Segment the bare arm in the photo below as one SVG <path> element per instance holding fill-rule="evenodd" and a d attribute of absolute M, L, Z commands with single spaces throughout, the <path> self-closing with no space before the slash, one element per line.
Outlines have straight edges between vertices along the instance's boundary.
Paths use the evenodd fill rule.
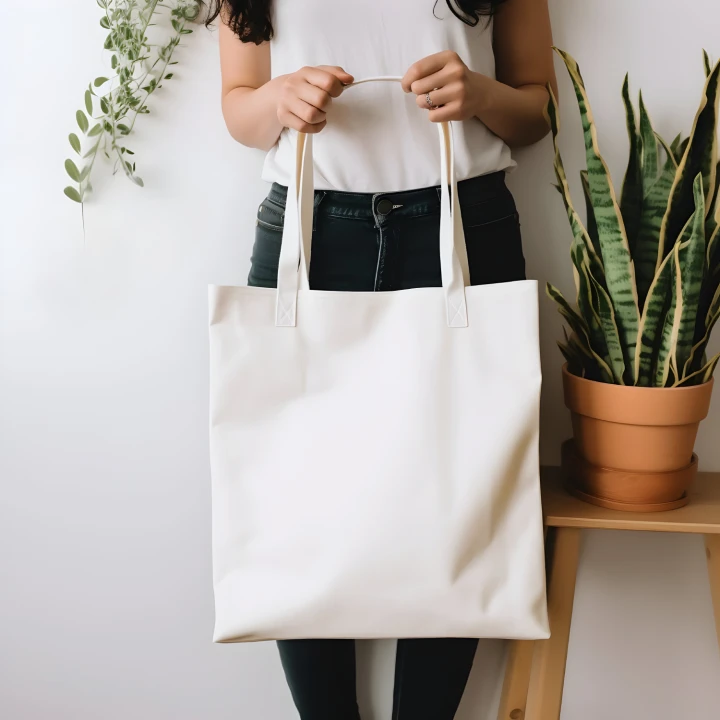
<path fill-rule="evenodd" d="M 416 94 L 418 107 L 429 110 L 431 121 L 464 120 L 476 117 L 511 147 L 529 145 L 539 140 L 550 131 L 543 114 L 549 98 L 546 86 L 549 82 L 557 96 L 557 86 L 552 57 L 552 39 L 547 0 L 508 0 L 499 6 L 494 21 L 494 42 L 497 80 L 470 70 L 455 52 L 442 52 L 420 60 L 409 69 L 403 80 L 403 88 Z M 427 102 L 427 93 L 435 107 L 431 109 Z"/>
<path fill-rule="evenodd" d="M 326 111 L 333 97 L 339 97 L 344 85 L 354 79 L 340 68 L 329 67 L 303 68 L 292 74 L 271 78 L 269 43 L 243 43 L 225 23 L 221 23 L 219 37 L 222 80 L 222 108 L 225 121 L 231 136 L 243 145 L 268 150 L 276 143 L 284 126 L 307 132 L 319 132 L 326 124 Z"/>
<path fill-rule="evenodd" d="M 477 116 L 494 132 L 501 137 L 511 146 L 529 145 L 543 138 L 550 131 L 543 114 L 549 98 L 546 87 L 549 82 L 557 98 L 558 94 L 557 81 L 553 65 L 552 34 L 547 0 L 508 0 L 499 6 L 494 22 L 494 43 L 497 81 L 491 84 L 486 83 L 485 92 L 478 97 Z"/>

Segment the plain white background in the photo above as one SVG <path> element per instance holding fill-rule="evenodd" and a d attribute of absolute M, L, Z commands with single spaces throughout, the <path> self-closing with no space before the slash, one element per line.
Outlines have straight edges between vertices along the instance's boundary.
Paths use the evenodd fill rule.
<path fill-rule="evenodd" d="M 201 29 L 178 55 L 177 79 L 168 82 L 132 141 L 146 189 L 98 172 L 95 198 L 86 206 L 84 235 L 79 207 L 62 196 L 67 139 L 87 81 L 106 71 L 98 9 L 91 0 L 36 0 L 32 4 L 4 3 L 0 43 L 0 302 L 0 433 L 1 512 L 0 715 L 9 720 L 289 720 L 295 717 L 273 644 L 213 646 L 207 419 L 206 285 L 211 282 L 243 285 L 248 271 L 255 210 L 266 189 L 258 179 L 262 155 L 233 143 L 220 115 L 216 36 Z M 583 549 L 562 720 L 669 720 L 716 716 L 720 705 L 720 668 L 701 541 L 693 538 L 597 532 L 588 535 Z M 627 149 L 619 91 L 626 69 L 636 89 L 641 85 L 658 129 L 669 138 L 690 128 L 702 85 L 701 47 L 720 56 L 720 8 L 714 0 L 678 4 L 669 0 L 551 0 L 556 43 L 577 56 L 591 94 L 603 150 L 619 183 Z M 568 226 L 552 180 L 550 141 L 516 154 L 521 166 L 511 179 L 521 213 L 530 275 L 571 291 Z M 559 322 L 549 301 L 542 302 L 544 373 L 543 460 L 553 462 L 570 427 L 560 394 Z M 360 698 L 366 720 L 388 720 L 391 696 L 392 642 L 360 645 Z M 496 717 L 504 643 L 483 641 L 459 720 L 484 720 Z M 580 128 L 569 82 L 559 67 L 564 125 L 562 143 L 568 168 L 582 168 Z M 716 398 L 697 445 L 703 468 L 720 470 L 720 401 Z"/>

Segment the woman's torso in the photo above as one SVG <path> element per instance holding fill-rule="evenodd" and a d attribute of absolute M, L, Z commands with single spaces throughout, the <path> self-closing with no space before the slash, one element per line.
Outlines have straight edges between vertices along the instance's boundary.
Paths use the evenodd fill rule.
<path fill-rule="evenodd" d="M 484 19 L 474 28 L 454 17 L 444 0 L 430 0 L 356 0 L 350 3 L 327 0 L 274 0 L 273 19 L 275 34 L 271 44 L 272 77 L 293 72 L 304 66 L 339 65 L 358 80 L 370 76 L 403 75 L 414 61 L 444 50 L 456 51 L 470 69 L 492 77 L 496 76 L 492 43 L 492 25 Z M 356 192 L 394 192 L 440 184 L 436 126 L 428 120 L 427 112 L 418 108 L 414 94 L 405 94 L 397 83 L 371 83 L 348 89 L 334 102 L 328 114 L 328 124 L 314 143 L 316 189 Z M 475 118 L 455 125 L 456 171 L 460 180 L 514 167 L 508 146 Z M 265 160 L 263 179 L 287 185 L 294 159 L 287 129 Z"/>

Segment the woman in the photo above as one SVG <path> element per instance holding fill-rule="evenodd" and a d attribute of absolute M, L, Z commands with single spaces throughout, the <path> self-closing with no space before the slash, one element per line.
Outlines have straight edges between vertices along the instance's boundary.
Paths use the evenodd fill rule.
<path fill-rule="evenodd" d="M 438 243 L 440 208 L 437 140 L 433 122 L 455 121 L 456 163 L 471 283 L 480 284 L 525 279 L 518 214 L 503 177 L 513 166 L 509 148 L 535 143 L 549 132 L 543 112 L 548 100 L 548 82 L 556 91 L 547 0 L 363 0 L 349 4 L 335 0 L 216 0 L 212 19 L 220 14 L 223 113 L 230 133 L 239 143 L 268 151 L 262 178 L 274 184 L 259 209 L 249 285 L 275 287 L 288 181 L 295 164 L 288 129 L 323 134 L 315 144 L 315 215 L 310 281 L 312 288 L 339 291 L 381 291 L 441 285 Z M 398 642 L 393 720 L 452 720 L 460 702 L 473 661 L 478 639 L 413 639 Z M 354 643 L 350 640 L 291 640 L 278 643 L 283 665 L 301 720 L 357 720 Z M 394 83 L 373 83 L 347 88 L 357 78 L 403 74 L 402 91 Z"/>

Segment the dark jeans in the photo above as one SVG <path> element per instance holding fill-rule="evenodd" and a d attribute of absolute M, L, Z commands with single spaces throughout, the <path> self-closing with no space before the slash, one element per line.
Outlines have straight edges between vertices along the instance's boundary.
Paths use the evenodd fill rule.
<path fill-rule="evenodd" d="M 429 188 L 406 192 L 367 194 L 316 191 L 310 274 L 310 288 L 339 291 L 382 291 L 441 285 L 439 250 L 440 188 Z M 393 720 L 453 720 L 458 707 L 473 663 L 478 639 L 432 639 L 400 639 L 396 660 Z M 520 280 L 526 278 L 518 216 L 513 198 L 505 183 L 503 172 L 459 182 L 458 191 L 461 206 L 472 285 Z M 281 659 L 292 695 L 302 720 L 359 720 L 355 683 L 355 649 L 353 640 L 294 640 L 278 642 Z M 285 187 L 275 184 L 259 208 L 249 285 L 271 287 L 276 285 L 286 194 Z"/>

